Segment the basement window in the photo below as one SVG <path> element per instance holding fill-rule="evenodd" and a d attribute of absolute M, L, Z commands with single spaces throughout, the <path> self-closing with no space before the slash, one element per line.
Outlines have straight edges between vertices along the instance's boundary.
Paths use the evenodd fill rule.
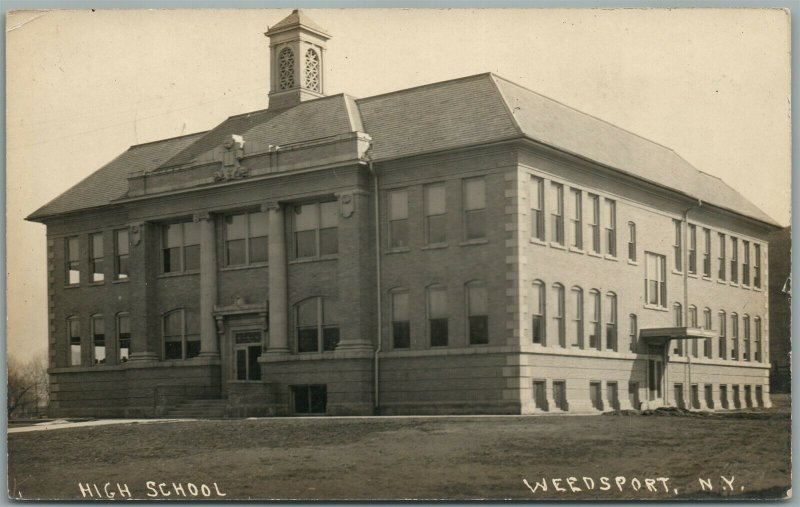
<path fill-rule="evenodd" d="M 290 387 L 292 393 L 293 405 L 293 414 L 325 414 L 327 403 L 327 385 L 295 385 Z"/>

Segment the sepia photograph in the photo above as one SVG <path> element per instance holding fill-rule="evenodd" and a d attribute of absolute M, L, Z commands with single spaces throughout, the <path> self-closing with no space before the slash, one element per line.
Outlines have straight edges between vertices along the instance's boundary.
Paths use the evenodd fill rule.
<path fill-rule="evenodd" d="M 791 15 L 787 9 L 471 9 L 287 8 L 259 9 L 130 9 L 19 10 L 6 12 L 7 496 L 13 500 L 209 500 L 504 501 L 779 500 L 791 497 Z"/>

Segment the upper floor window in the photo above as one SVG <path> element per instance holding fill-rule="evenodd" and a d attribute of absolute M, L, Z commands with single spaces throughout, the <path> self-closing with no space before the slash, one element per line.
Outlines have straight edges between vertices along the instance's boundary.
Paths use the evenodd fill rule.
<path fill-rule="evenodd" d="M 758 362 L 762 362 L 762 339 L 761 318 L 756 316 L 754 320 L 755 336 L 755 343 L 754 360 Z"/>
<path fill-rule="evenodd" d="M 605 199 L 606 211 L 606 253 L 611 256 L 617 256 L 616 239 L 616 201 L 609 199 Z"/>
<path fill-rule="evenodd" d="M 688 224 L 688 243 L 689 241 L 688 250 L 688 272 L 692 274 L 697 274 L 697 232 L 696 225 L 692 224 Z"/>
<path fill-rule="evenodd" d="M 114 268 L 115 278 L 118 280 L 128 279 L 129 275 L 129 250 L 130 246 L 129 239 L 129 232 L 127 228 L 114 231 L 114 245 L 115 249 L 114 254 Z"/>
<path fill-rule="evenodd" d="M 200 353 L 200 341 L 198 320 L 196 318 L 186 317 L 184 309 L 179 309 L 168 312 L 164 315 L 162 321 L 162 331 L 164 342 L 164 359 L 168 360 L 179 359 L 186 359 L 198 356 Z"/>
<path fill-rule="evenodd" d="M 279 71 L 278 80 L 278 85 L 280 90 L 287 90 L 293 88 L 295 85 L 294 74 L 295 62 L 294 53 L 290 48 L 286 47 L 281 50 L 278 57 L 278 67 Z"/>
<path fill-rule="evenodd" d="M 738 283 L 738 242 L 737 238 L 732 237 L 730 238 L 731 244 L 730 273 L 730 281 L 733 283 Z"/>
<path fill-rule="evenodd" d="M 725 311 L 719 311 L 718 315 L 719 321 L 719 334 L 718 353 L 720 359 L 726 359 L 727 355 L 727 319 Z"/>
<path fill-rule="evenodd" d="M 565 302 L 565 291 L 563 285 L 556 283 L 553 286 L 553 318 L 555 331 L 559 346 L 564 347 L 566 346 Z"/>
<path fill-rule="evenodd" d="M 607 309 L 608 313 L 606 319 L 606 349 L 609 350 L 617 351 L 618 344 L 617 331 L 617 295 L 611 292 L 606 293 L 607 303 Z"/>
<path fill-rule="evenodd" d="M 572 221 L 572 246 L 578 249 L 583 249 L 583 237 L 582 232 L 583 228 L 582 205 L 582 193 L 580 189 L 575 189 L 571 189 L 572 203 L 572 210 L 573 214 Z"/>
<path fill-rule="evenodd" d="M 390 248 L 402 248 L 408 246 L 408 195 L 407 190 L 395 190 L 388 193 L 389 219 L 389 244 Z"/>
<path fill-rule="evenodd" d="M 80 266 L 79 239 L 76 235 L 65 239 L 65 255 L 66 279 L 68 285 L 76 285 L 80 283 Z"/>
<path fill-rule="evenodd" d="M 89 234 L 89 260 L 91 276 L 91 282 L 104 282 L 104 255 L 103 232 Z"/>
<path fill-rule="evenodd" d="M 447 295 L 445 287 L 438 285 L 434 285 L 427 288 L 427 306 L 428 328 L 430 343 L 430 347 L 443 346 L 447 346 L 449 333 L 448 326 L 448 322 Z"/>
<path fill-rule="evenodd" d="M 560 245 L 564 245 L 564 200 L 563 185 L 551 181 L 551 189 L 552 189 L 550 202 L 551 204 L 551 212 L 552 222 L 551 229 L 552 233 L 551 240 L 552 241 Z"/>
<path fill-rule="evenodd" d="M 703 228 L 703 277 L 707 278 L 711 278 L 711 232 L 708 228 Z"/>
<path fill-rule="evenodd" d="M 646 274 L 645 278 L 646 284 L 646 289 L 645 300 L 646 304 L 666 308 L 667 306 L 666 281 L 666 260 L 665 256 L 660 255 L 649 252 L 645 252 L 646 260 Z"/>
<path fill-rule="evenodd" d="M 128 361 L 130 355 L 131 343 L 130 320 L 129 314 L 125 313 L 120 313 L 117 317 L 117 363 L 123 363 Z"/>
<path fill-rule="evenodd" d="M 742 319 L 743 335 L 743 343 L 742 360 L 749 361 L 751 360 L 751 345 L 750 341 L 751 337 L 751 332 L 750 319 L 749 315 L 745 314 Z"/>
<path fill-rule="evenodd" d="M 589 224 L 592 245 L 591 246 L 591 251 L 599 254 L 601 250 L 600 227 L 600 203 L 599 196 L 592 194 L 588 194 L 591 217 Z"/>
<path fill-rule="evenodd" d="M 225 266 L 239 266 L 266 262 L 268 258 L 268 216 L 266 212 L 252 212 L 225 216 Z"/>
<path fill-rule="evenodd" d="M 722 281 L 726 280 L 726 239 L 724 233 L 718 233 L 719 247 L 718 259 L 719 263 L 718 275 L 718 279 Z"/>
<path fill-rule="evenodd" d="M 572 346 L 574 347 L 583 348 L 584 335 L 583 320 L 583 290 L 579 287 L 573 287 L 571 292 L 573 301 L 572 308 L 572 320 L 573 324 L 572 335 Z"/>
<path fill-rule="evenodd" d="M 600 350 L 602 337 L 601 326 L 601 299 L 599 291 L 592 289 L 589 293 L 590 323 L 589 328 L 589 347 Z"/>
<path fill-rule="evenodd" d="M 198 270 L 200 263 L 200 227 L 198 222 L 185 222 L 181 223 L 167 224 L 162 226 L 162 265 L 164 273 L 172 273 Z"/>
<path fill-rule="evenodd" d="M 295 251 L 296 259 L 331 256 L 338 253 L 338 201 L 329 201 L 318 203 L 311 203 L 294 206 L 294 217 Z"/>
<path fill-rule="evenodd" d="M 424 186 L 425 212 L 425 231 L 427 244 L 442 244 L 447 241 L 446 228 L 447 230 L 446 207 L 446 192 L 444 183 L 438 183 Z"/>
<path fill-rule="evenodd" d="M 470 345 L 489 344 L 488 318 L 488 304 L 487 289 L 485 283 L 478 281 L 474 281 L 466 284 L 467 306 L 468 330 L 467 328 Z"/>
<path fill-rule="evenodd" d="M 306 88 L 316 92 L 321 92 L 320 65 L 319 56 L 314 49 L 309 48 L 306 52 L 305 65 L 305 86 Z"/>
<path fill-rule="evenodd" d="M 545 241 L 545 232 L 544 203 L 545 199 L 544 194 L 544 180 L 533 175 L 531 178 L 531 225 L 532 237 L 541 241 Z"/>
<path fill-rule="evenodd" d="M 638 319 L 636 314 L 630 314 L 629 317 L 629 344 L 631 352 L 637 352 L 638 346 Z"/>
<path fill-rule="evenodd" d="M 463 206 L 464 214 L 463 218 L 465 234 L 465 239 L 469 240 L 474 239 L 481 239 L 486 237 L 486 212 L 485 181 L 483 177 L 466 179 L 463 182 Z"/>
<path fill-rule="evenodd" d="M 761 288 L 761 248 L 759 244 L 754 244 L 754 255 L 753 282 L 753 286 L 757 288 Z"/>
<path fill-rule="evenodd" d="M 91 317 L 92 336 L 93 348 L 92 346 L 93 354 L 92 358 L 93 360 L 93 364 L 106 364 L 105 331 L 104 320 L 102 316 L 96 315 Z"/>
<path fill-rule="evenodd" d="M 629 239 L 628 244 L 628 259 L 633 262 L 636 262 L 637 258 L 637 247 L 636 228 L 636 224 L 633 222 L 628 222 Z"/>
<path fill-rule="evenodd" d="M 682 271 L 682 221 L 673 219 L 674 237 L 673 245 L 674 265 L 674 269 L 678 271 Z"/>
<path fill-rule="evenodd" d="M 393 348 L 397 349 L 410 347 L 410 325 L 408 305 L 409 303 L 408 290 L 399 288 L 392 290 L 391 295 L 392 314 L 391 316 L 392 328 Z"/>
<path fill-rule="evenodd" d="M 333 301 L 329 298 L 313 297 L 296 304 L 296 322 L 297 328 L 296 333 L 298 353 L 309 352 L 334 351 L 339 342 L 340 334 L 336 309 Z"/>
<path fill-rule="evenodd" d="M 81 329 L 79 317 L 70 317 L 67 321 L 68 345 L 69 346 L 68 353 L 69 366 L 80 366 L 82 362 L 81 345 Z"/>
<path fill-rule="evenodd" d="M 735 360 L 739 358 L 739 330 L 738 313 L 731 313 L 731 341 L 732 343 L 731 354 L 730 358 Z"/>
<path fill-rule="evenodd" d="M 750 285 L 750 242 L 742 240 L 742 245 L 743 254 L 742 259 L 742 284 L 748 286 Z"/>
<path fill-rule="evenodd" d="M 546 338 L 545 301 L 545 286 L 542 281 L 537 280 L 532 283 L 531 298 L 532 330 L 532 343 L 544 345 Z"/>

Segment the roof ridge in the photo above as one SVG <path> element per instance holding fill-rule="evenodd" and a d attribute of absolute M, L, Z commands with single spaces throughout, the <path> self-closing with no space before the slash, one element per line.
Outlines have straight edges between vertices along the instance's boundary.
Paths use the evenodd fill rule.
<path fill-rule="evenodd" d="M 508 102 L 505 96 L 500 89 L 495 78 L 499 77 L 494 74 L 490 72 L 489 75 L 491 82 L 506 108 L 506 112 L 507 112 L 515 128 L 520 135 L 524 135 L 524 131 L 514 115 L 514 111 Z"/>
<path fill-rule="evenodd" d="M 356 99 L 357 102 L 365 101 L 381 97 L 403 93 L 424 88 L 429 88 L 447 85 L 456 82 L 474 80 L 478 78 L 491 76 L 491 71 L 482 73 L 456 78 L 424 84 L 402 89 L 375 95 Z"/>
<path fill-rule="evenodd" d="M 129 146 L 128 150 L 139 147 L 160 143 L 168 141 L 172 141 L 188 137 L 201 135 L 206 133 L 211 130 L 206 130 L 193 133 L 170 137 L 148 142 L 136 144 Z"/>

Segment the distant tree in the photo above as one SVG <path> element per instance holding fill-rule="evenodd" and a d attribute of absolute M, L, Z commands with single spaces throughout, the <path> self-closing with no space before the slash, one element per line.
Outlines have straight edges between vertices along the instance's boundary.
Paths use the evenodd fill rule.
<path fill-rule="evenodd" d="M 25 362 L 10 356 L 7 363 L 8 374 L 7 405 L 7 414 L 9 418 L 23 414 L 38 413 L 38 407 L 42 404 L 46 404 L 49 398 L 47 368 L 47 359 L 44 353 Z"/>

